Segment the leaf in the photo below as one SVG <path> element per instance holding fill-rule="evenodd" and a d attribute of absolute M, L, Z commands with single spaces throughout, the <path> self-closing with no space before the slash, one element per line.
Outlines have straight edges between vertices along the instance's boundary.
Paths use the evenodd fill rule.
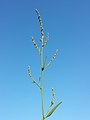
<path fill-rule="evenodd" d="M 53 107 L 51 111 L 49 111 L 45 118 L 50 117 L 48 116 L 52 116 L 51 115 L 62 102 L 60 102 L 54 107 Z"/>

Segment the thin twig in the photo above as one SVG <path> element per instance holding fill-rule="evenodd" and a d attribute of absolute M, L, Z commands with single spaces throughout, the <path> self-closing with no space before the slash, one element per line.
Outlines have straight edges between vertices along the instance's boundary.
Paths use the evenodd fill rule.
<path fill-rule="evenodd" d="M 34 83 L 38 86 L 41 91 L 41 87 L 40 86 L 33 77 L 30 71 L 30 66 L 28 66 L 28 73 L 33 82 Z"/>

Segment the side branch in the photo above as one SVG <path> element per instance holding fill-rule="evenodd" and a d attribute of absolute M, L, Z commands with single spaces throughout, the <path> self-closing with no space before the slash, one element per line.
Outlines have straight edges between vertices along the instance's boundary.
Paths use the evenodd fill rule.
<path fill-rule="evenodd" d="M 38 51 L 38 52 L 41 56 L 41 52 L 40 49 L 34 39 L 34 37 L 32 37 L 32 41 L 35 47 Z"/>
<path fill-rule="evenodd" d="M 51 65 L 52 61 L 55 59 L 58 52 L 58 49 L 57 49 L 55 54 L 54 55 L 51 59 L 50 62 L 44 67 L 46 68 Z"/>
<path fill-rule="evenodd" d="M 40 90 L 41 90 L 41 87 L 40 86 L 33 77 L 30 71 L 30 66 L 28 66 L 28 73 L 34 84 L 35 83 L 37 85 Z"/>

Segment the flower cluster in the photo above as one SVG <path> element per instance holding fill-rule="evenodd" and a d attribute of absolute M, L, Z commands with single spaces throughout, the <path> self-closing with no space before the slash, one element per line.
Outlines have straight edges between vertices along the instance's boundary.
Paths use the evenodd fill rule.
<path fill-rule="evenodd" d="M 40 49 L 34 39 L 34 37 L 32 37 L 32 41 L 36 49 L 37 49 L 39 53 L 40 55 Z"/>
<path fill-rule="evenodd" d="M 28 72 L 30 75 L 30 66 L 28 66 Z"/>
<path fill-rule="evenodd" d="M 52 61 L 55 59 L 58 52 L 58 48 L 56 51 L 56 52 L 51 60 Z"/>
<path fill-rule="evenodd" d="M 43 29 L 43 25 L 39 11 L 36 9 L 36 12 L 38 16 L 39 24 L 40 22 L 40 27 L 41 35 L 42 35 L 40 39 L 41 43 L 43 41 L 44 35 Z"/>
<path fill-rule="evenodd" d="M 58 48 L 56 51 L 56 52 L 52 58 L 51 57 L 50 63 L 55 59 L 58 52 Z"/>
<path fill-rule="evenodd" d="M 43 48 L 47 43 L 49 39 L 49 35 L 47 33 L 46 39 L 42 45 Z"/>
<path fill-rule="evenodd" d="M 55 59 L 58 52 L 58 49 L 57 49 L 54 55 L 51 59 L 50 62 L 44 67 L 46 68 L 51 65 L 52 61 Z"/>
<path fill-rule="evenodd" d="M 54 90 L 52 87 L 52 98 L 50 108 L 54 103 L 55 97 Z"/>

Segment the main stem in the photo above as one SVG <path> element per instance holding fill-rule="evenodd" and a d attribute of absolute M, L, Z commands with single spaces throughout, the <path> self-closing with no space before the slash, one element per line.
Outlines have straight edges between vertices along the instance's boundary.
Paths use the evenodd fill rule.
<path fill-rule="evenodd" d="M 42 87 L 41 92 L 42 105 L 42 120 L 46 119 L 44 117 L 44 70 L 42 69 L 43 67 L 44 56 L 43 55 L 44 51 L 43 42 L 42 40 L 42 48 L 41 61 L 41 80 L 42 84 L 41 82 Z"/>

